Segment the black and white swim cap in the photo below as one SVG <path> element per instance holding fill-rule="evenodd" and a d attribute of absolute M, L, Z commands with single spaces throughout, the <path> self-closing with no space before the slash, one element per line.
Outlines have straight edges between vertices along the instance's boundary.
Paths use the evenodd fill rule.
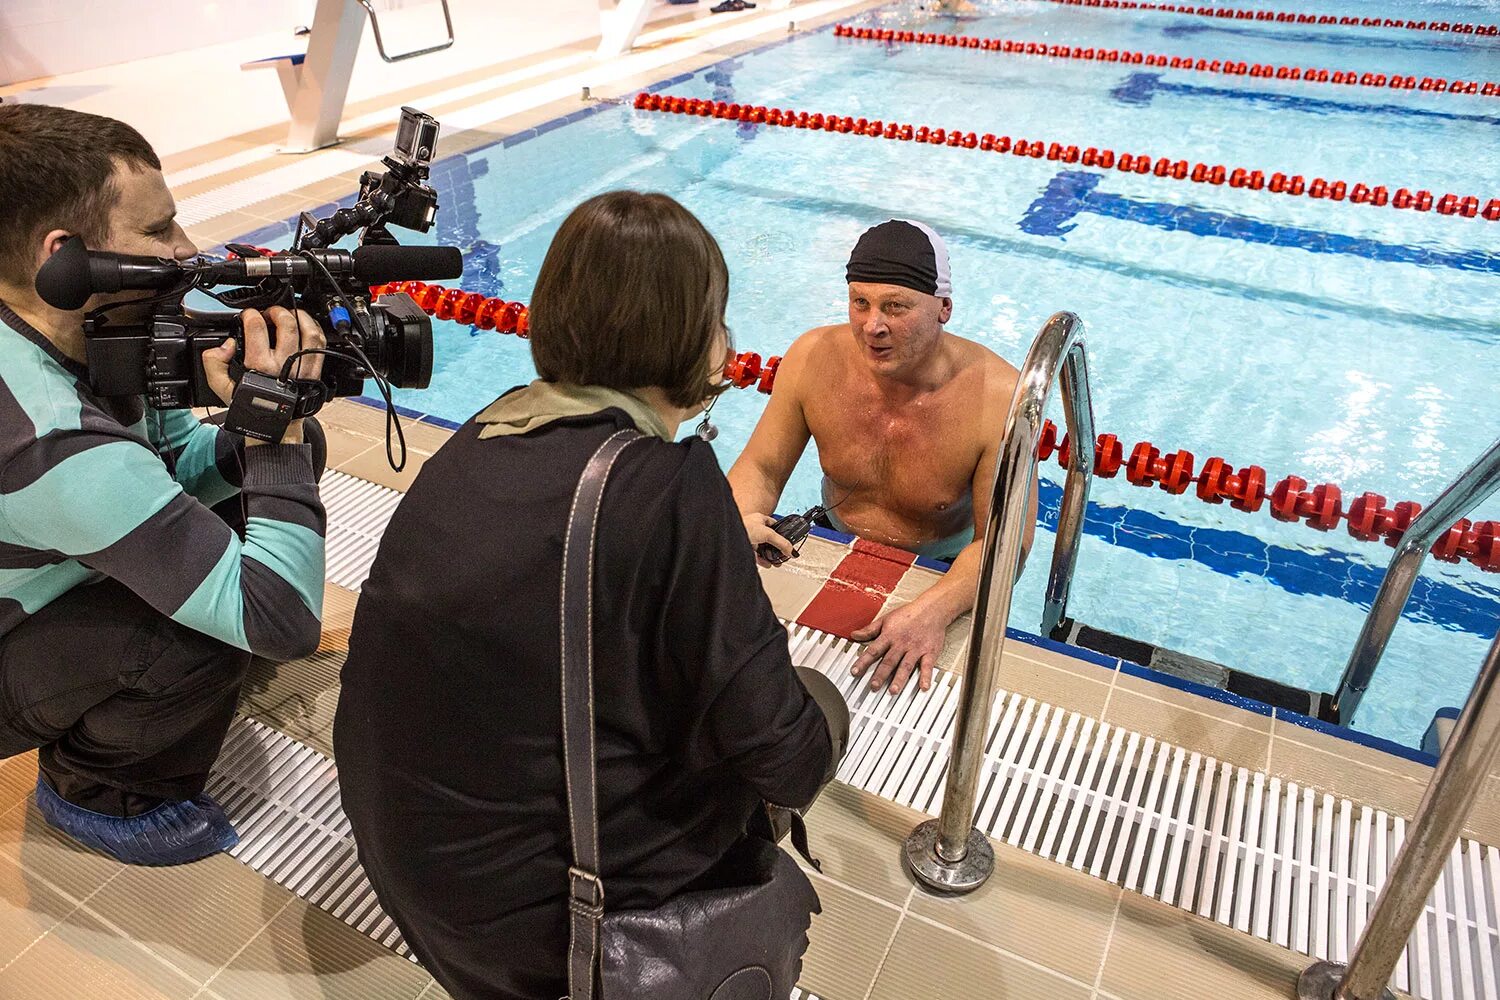
<path fill-rule="evenodd" d="M 942 238 L 926 224 L 907 220 L 890 220 L 867 230 L 859 239 L 848 261 L 846 272 L 848 282 L 897 285 L 942 298 L 952 297 L 951 274 L 948 253 Z"/>

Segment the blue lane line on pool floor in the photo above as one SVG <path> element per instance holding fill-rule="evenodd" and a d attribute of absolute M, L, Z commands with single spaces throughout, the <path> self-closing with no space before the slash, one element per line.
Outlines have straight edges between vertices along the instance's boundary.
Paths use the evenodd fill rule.
<path fill-rule="evenodd" d="M 1410 117 L 1471 124 L 1500 125 L 1500 119 L 1492 116 L 1446 112 L 1393 104 L 1366 104 L 1324 99 L 1270 91 L 1198 85 L 1164 81 L 1160 73 L 1132 73 L 1120 84 L 1110 91 L 1110 97 L 1119 102 L 1134 105 L 1148 105 L 1158 93 L 1239 101 L 1265 105 L 1280 110 L 1289 110 L 1318 114 L 1354 114 Z"/>
<path fill-rule="evenodd" d="M 1476 251 L 1446 252 L 1284 225 L 1278 225 L 1238 215 L 1161 202 L 1145 201 L 1097 190 L 1105 175 L 1082 170 L 1066 170 L 1056 175 L 1024 214 L 1018 228 L 1030 235 L 1063 238 L 1076 227 L 1075 217 L 1084 213 L 1139 223 L 1168 231 L 1189 233 L 1195 236 L 1233 238 L 1242 242 L 1301 249 L 1316 253 L 1351 255 L 1377 261 L 1444 267 L 1466 271 L 1500 273 L 1500 255 Z"/>
<path fill-rule="evenodd" d="M 1471 46 L 1446 40 L 1411 37 L 1383 36 L 1362 28 L 1352 32 L 1338 30 L 1349 26 L 1326 25 L 1323 32 L 1313 31 L 1281 30 L 1280 26 L 1269 28 L 1196 23 L 1168 25 L 1162 28 L 1162 34 L 1168 38 L 1187 37 L 1209 34 L 1224 34 L 1279 43 L 1298 43 L 1363 49 L 1389 49 L 1431 52 L 1457 52 L 1474 51 Z"/>

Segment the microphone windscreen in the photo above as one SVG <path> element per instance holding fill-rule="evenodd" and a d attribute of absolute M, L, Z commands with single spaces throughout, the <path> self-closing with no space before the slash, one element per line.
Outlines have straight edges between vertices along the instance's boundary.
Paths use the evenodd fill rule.
<path fill-rule="evenodd" d="M 406 246 L 390 244 L 371 244 L 356 248 L 353 252 L 354 272 L 356 278 L 365 284 L 374 285 L 407 280 L 426 281 L 457 278 L 462 275 L 462 254 L 457 248 L 436 246 Z"/>
<path fill-rule="evenodd" d="M 43 301 L 57 309 L 74 310 L 82 308 L 92 294 L 89 254 L 82 238 L 75 235 L 47 260 L 37 273 L 34 286 Z"/>

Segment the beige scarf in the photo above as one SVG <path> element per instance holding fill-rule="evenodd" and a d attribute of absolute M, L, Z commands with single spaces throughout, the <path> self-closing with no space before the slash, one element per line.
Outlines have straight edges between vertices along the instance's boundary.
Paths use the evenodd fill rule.
<path fill-rule="evenodd" d="M 479 435 L 481 440 L 501 436 L 526 434 L 559 419 L 593 414 L 609 408 L 619 408 L 629 415 L 640 432 L 671 442 L 673 438 L 663 418 L 643 400 L 629 392 L 597 386 L 585 386 L 547 382 L 539 379 L 498 399 L 478 415 L 477 421 L 484 426 Z"/>

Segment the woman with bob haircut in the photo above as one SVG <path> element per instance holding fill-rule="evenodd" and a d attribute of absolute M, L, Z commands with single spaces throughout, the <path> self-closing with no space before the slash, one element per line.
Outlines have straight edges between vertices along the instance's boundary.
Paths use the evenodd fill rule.
<path fill-rule="evenodd" d="M 847 709 L 831 681 L 791 665 L 786 634 L 769 605 L 729 486 L 707 441 L 673 439 L 719 390 L 729 345 L 724 321 L 729 277 L 719 246 L 698 220 L 669 196 L 620 191 L 591 198 L 568 216 L 547 252 L 532 298 L 531 348 L 539 380 L 506 393 L 464 425 L 424 467 L 389 523 L 357 609 L 333 735 L 344 803 L 370 883 L 420 961 L 457 1000 L 558 998 L 567 992 L 569 831 L 561 718 L 561 575 L 565 527 L 584 466 L 605 440 L 630 427 L 646 436 L 618 455 L 603 495 L 593 569 L 593 659 L 600 867 L 609 910 L 655 908 L 685 890 L 736 884 L 725 866 L 764 802 L 804 808 L 833 774 L 848 727 Z"/>

